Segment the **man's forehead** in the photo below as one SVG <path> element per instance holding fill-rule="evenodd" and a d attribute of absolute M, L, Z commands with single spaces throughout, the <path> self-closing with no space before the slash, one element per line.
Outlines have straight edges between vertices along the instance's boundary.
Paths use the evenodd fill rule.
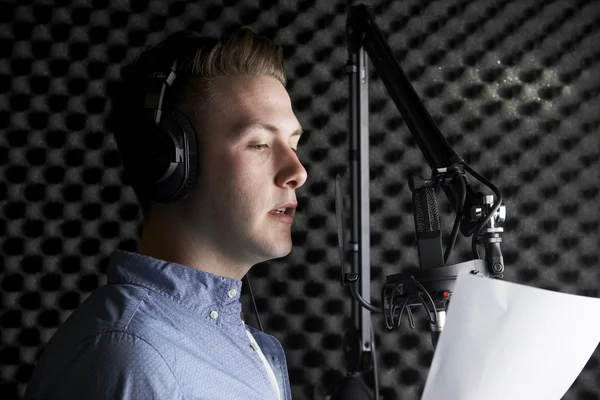
<path fill-rule="evenodd" d="M 228 131 L 227 136 L 234 138 L 242 136 L 246 133 L 255 132 L 259 130 L 286 136 L 298 136 L 302 134 L 302 128 L 291 106 L 291 102 L 288 93 L 279 80 L 270 76 L 235 76 L 218 76 L 211 82 L 210 99 L 211 107 L 207 108 L 209 120 L 217 126 Z"/>

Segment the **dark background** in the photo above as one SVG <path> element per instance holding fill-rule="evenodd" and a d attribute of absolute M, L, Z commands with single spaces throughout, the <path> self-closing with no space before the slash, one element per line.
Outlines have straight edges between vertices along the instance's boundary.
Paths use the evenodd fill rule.
<path fill-rule="evenodd" d="M 117 78 L 120 66 L 134 54 L 177 29 L 189 28 L 215 36 L 238 25 L 246 25 L 284 45 L 289 88 L 296 114 L 307 133 L 299 153 L 309 172 L 309 180 L 299 191 L 300 207 L 294 229 L 295 248 L 287 258 L 255 266 L 250 274 L 265 330 L 279 339 L 286 350 L 294 399 L 325 398 L 318 393 L 334 388 L 343 375 L 342 337 L 349 312 L 348 296 L 340 289 L 333 203 L 333 180 L 339 171 L 348 183 L 348 82 L 345 73 L 345 1 L 130 1 L 5 1 L 0 4 L 0 201 L 1 211 L 0 397 L 7 399 L 21 396 L 42 348 L 62 322 L 95 289 L 104 283 L 109 254 L 117 248 L 135 252 L 142 219 L 132 188 L 123 184 L 121 164 L 112 135 L 104 129 L 107 87 Z M 580 295 L 600 297 L 599 244 L 600 1 L 458 1 L 393 0 L 368 2 L 396 57 L 450 144 L 473 168 L 496 184 L 503 192 L 508 215 L 503 238 L 507 280 Z M 372 302 L 377 303 L 386 276 L 417 265 L 408 176 L 416 172 L 428 177 L 430 171 L 383 85 L 371 68 L 371 120 Z M 433 354 L 425 316 L 420 311 L 414 332 L 405 321 L 400 331 L 387 331 L 380 316 L 374 317 L 382 399 L 419 399 Z M 600 399 L 600 364 L 597 350 L 564 399 Z M 460 239 L 451 263 L 469 260 L 468 239 Z M 450 231 L 453 220 L 443 197 L 439 197 L 445 233 Z M 249 323 L 254 323 L 247 295 L 242 296 Z M 472 180 L 475 189 L 489 192 Z"/>

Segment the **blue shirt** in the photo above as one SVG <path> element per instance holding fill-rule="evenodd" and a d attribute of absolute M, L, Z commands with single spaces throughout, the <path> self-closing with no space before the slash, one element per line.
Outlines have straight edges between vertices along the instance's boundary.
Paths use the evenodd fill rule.
<path fill-rule="evenodd" d="M 267 368 L 259 353 L 261 349 L 275 376 L 281 399 L 288 400 L 291 396 L 286 360 L 282 346 L 274 337 L 244 324 L 241 315 L 241 281 L 218 276 L 186 266 L 127 251 L 115 250 L 110 256 L 106 285 L 93 292 L 65 322 L 47 344 L 29 383 L 23 399 L 277 399 Z M 259 348 L 249 340 L 248 329 Z"/>

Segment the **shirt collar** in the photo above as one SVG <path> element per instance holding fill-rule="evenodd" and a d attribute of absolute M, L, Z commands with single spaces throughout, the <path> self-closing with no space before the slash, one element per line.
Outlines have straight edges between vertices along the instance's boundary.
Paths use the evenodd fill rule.
<path fill-rule="evenodd" d="M 181 264 L 167 262 L 153 257 L 122 250 L 114 250 L 110 255 L 107 273 L 107 284 L 131 284 L 140 285 L 152 290 L 163 294 L 182 304 L 194 309 L 204 309 L 215 305 L 219 306 L 220 311 L 240 315 L 241 309 L 240 297 L 242 284 L 241 280 L 218 276 L 211 273 Z"/>

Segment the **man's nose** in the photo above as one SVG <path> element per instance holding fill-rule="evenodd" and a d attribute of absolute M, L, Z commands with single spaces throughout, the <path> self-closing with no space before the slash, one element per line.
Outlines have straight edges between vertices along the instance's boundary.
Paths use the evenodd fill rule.
<path fill-rule="evenodd" d="M 295 151 L 288 147 L 287 146 L 281 158 L 281 167 L 276 176 L 276 185 L 282 187 L 296 189 L 302 186 L 306 182 L 307 176 L 307 172 L 306 170 L 300 161 Z"/>

